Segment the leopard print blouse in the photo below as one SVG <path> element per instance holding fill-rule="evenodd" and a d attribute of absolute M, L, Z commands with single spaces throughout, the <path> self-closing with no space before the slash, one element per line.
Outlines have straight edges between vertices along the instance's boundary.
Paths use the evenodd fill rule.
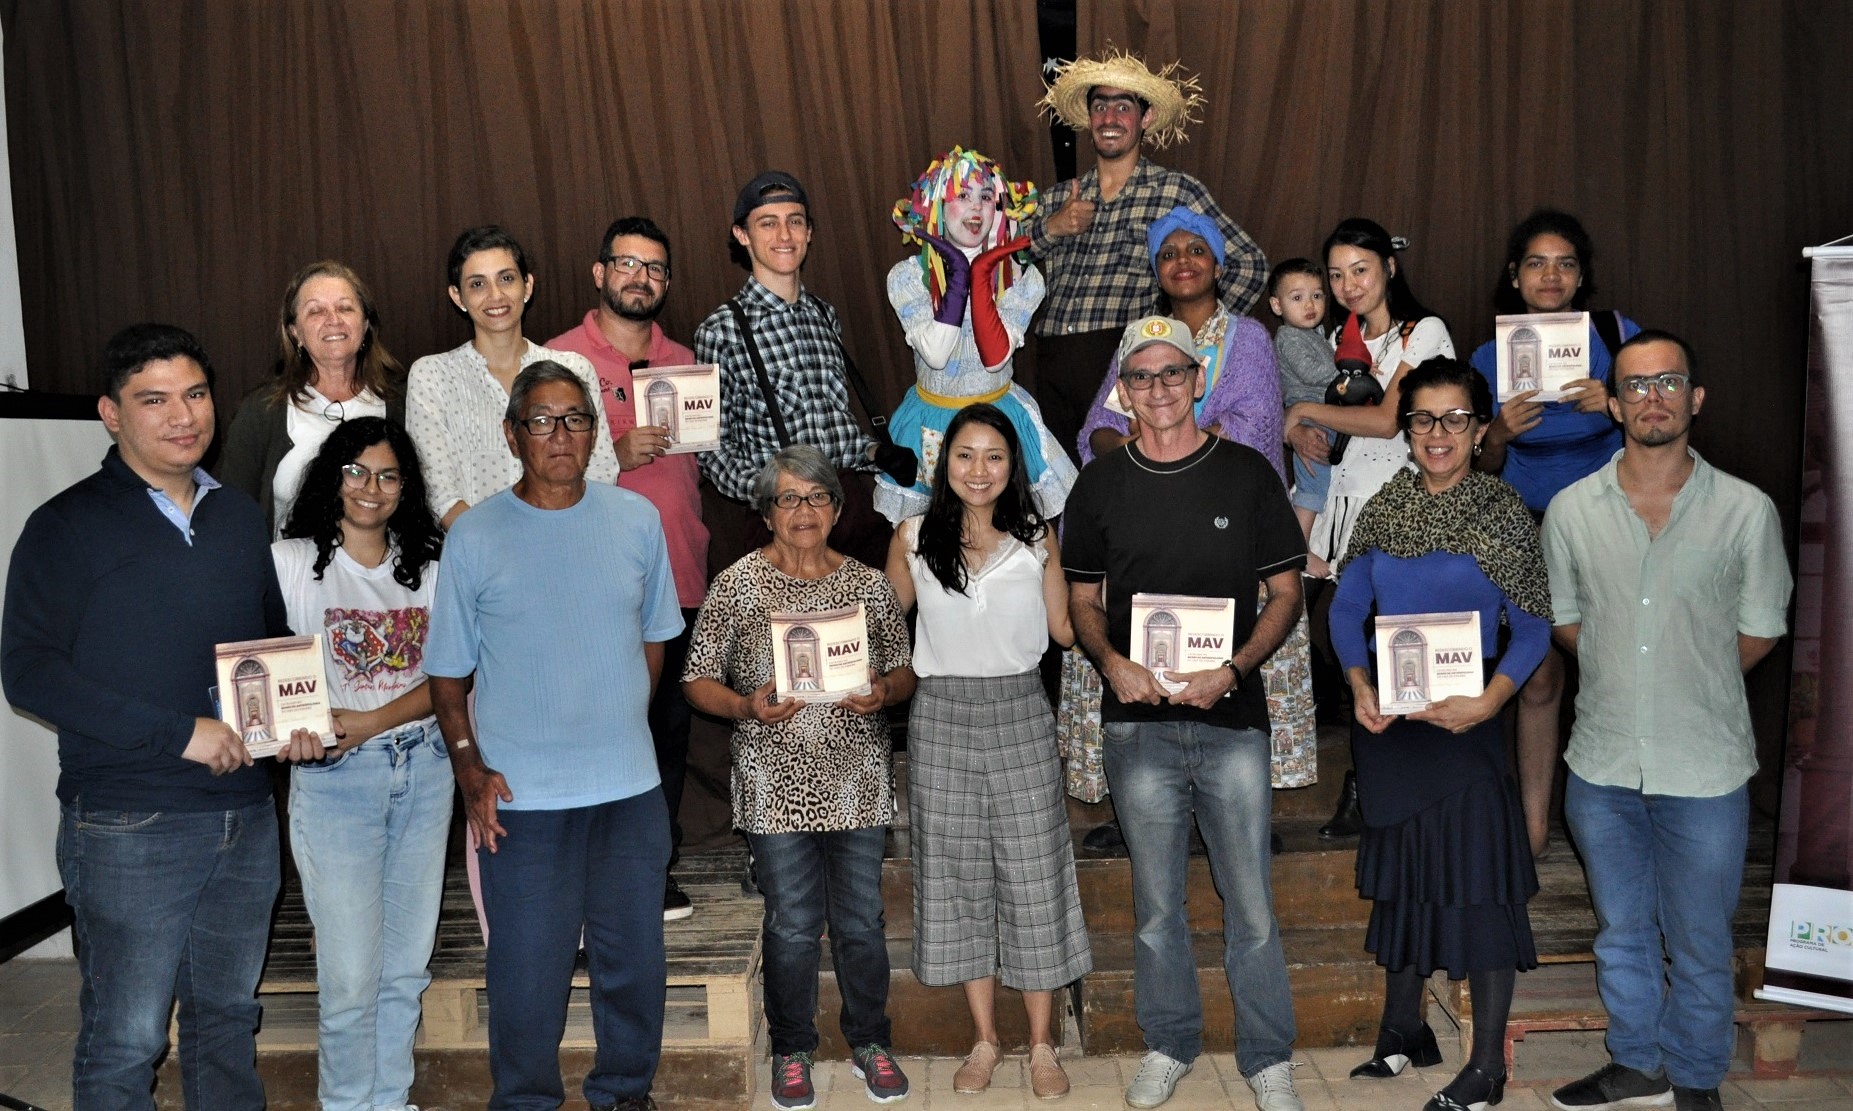
<path fill-rule="evenodd" d="M 736 721 L 732 741 L 732 795 L 734 824 L 743 831 L 762 834 L 848 830 L 889 823 L 893 810 L 890 734 L 885 714 L 858 715 L 838 705 L 812 703 L 776 726 L 749 720 Z M 795 579 L 781 572 L 755 550 L 719 574 L 713 582 L 692 633 L 682 681 L 709 677 L 745 694 L 773 678 L 770 613 L 824 610 L 862 602 L 868 622 L 868 655 L 871 666 L 881 675 L 911 663 L 910 635 L 897 598 L 883 574 L 849 557 L 833 573 L 816 580 Z"/>

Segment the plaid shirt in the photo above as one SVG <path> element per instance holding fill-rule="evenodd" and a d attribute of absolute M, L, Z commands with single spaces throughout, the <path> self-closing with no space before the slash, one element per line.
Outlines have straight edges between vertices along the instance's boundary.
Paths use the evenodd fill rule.
<path fill-rule="evenodd" d="M 1154 310 L 1158 290 L 1146 244 L 1147 228 L 1157 219 L 1180 204 L 1209 217 L 1225 231 L 1225 259 L 1218 282 L 1222 301 L 1235 313 L 1244 314 L 1261 298 L 1269 267 L 1260 245 L 1220 210 L 1206 188 L 1190 175 L 1166 169 L 1141 157 L 1124 188 L 1110 201 L 1101 201 L 1097 168 L 1051 188 L 1027 228 L 1032 252 L 1049 275 L 1045 311 L 1035 329 L 1042 336 L 1118 329 Z M 1090 229 L 1077 236 L 1053 237 L 1045 230 L 1048 221 L 1077 191 L 1098 205 Z"/>
<path fill-rule="evenodd" d="M 797 303 L 789 304 L 750 276 L 739 296 L 778 403 L 791 442 L 813 444 L 841 469 L 865 467 L 870 438 L 851 413 L 842 355 L 837 339 L 841 329 L 832 306 L 802 290 Z M 697 362 L 718 364 L 721 369 L 722 417 L 720 447 L 699 456 L 702 471 L 724 495 L 750 504 L 754 477 L 781 444 L 731 307 L 722 304 L 697 329 L 693 340 Z"/>

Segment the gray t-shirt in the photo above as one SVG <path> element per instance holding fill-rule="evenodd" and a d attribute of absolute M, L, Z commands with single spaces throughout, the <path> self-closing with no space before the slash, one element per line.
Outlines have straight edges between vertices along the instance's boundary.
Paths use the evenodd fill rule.
<path fill-rule="evenodd" d="M 1283 407 L 1302 402 L 1324 402 L 1326 387 L 1336 375 L 1332 347 L 1318 328 L 1308 329 L 1282 324 L 1273 335 Z"/>

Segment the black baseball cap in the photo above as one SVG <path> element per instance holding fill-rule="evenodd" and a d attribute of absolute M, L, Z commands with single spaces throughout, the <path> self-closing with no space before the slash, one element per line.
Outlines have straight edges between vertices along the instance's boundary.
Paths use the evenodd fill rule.
<path fill-rule="evenodd" d="M 759 174 L 741 189 L 735 202 L 732 221 L 735 226 L 742 226 L 748 215 L 756 208 L 769 203 L 798 203 L 808 208 L 808 197 L 802 185 L 790 174 L 776 170 L 767 170 Z"/>

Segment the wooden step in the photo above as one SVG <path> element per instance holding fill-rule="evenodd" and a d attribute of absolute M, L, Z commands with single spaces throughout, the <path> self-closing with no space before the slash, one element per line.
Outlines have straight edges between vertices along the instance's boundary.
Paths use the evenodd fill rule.
<path fill-rule="evenodd" d="M 1293 996 L 1299 1047 L 1318 1047 L 1371 1044 L 1382 1007 L 1383 972 L 1363 950 L 1361 929 L 1282 929 L 1282 942 Z M 1081 984 L 1079 1013 L 1083 1045 L 1088 1055 L 1139 1054 L 1147 1049 L 1134 1009 L 1133 940 L 1129 935 L 1094 939 L 1095 970 Z M 1203 1013 L 1203 1037 L 1206 1050 L 1228 1051 L 1235 1035 L 1234 1006 L 1222 965 L 1223 947 L 1220 930 L 1192 932 L 1192 943 Z"/>
<path fill-rule="evenodd" d="M 1505 1034 L 1505 1057 L 1508 1074 L 1515 1076 L 1515 1046 L 1532 1033 L 1574 1030 L 1606 1030 L 1609 1020 L 1600 999 L 1594 963 L 1565 963 L 1548 965 L 1518 977 Z M 1738 1000 L 1734 1010 L 1734 1021 L 1746 1029 L 1752 1044 L 1752 1076 L 1775 1079 L 1791 1076 L 1797 1064 L 1802 1026 L 1809 1021 L 1848 1021 L 1852 1015 L 1753 999 L 1749 994 L 1761 981 L 1762 949 L 1740 950 L 1736 963 Z"/>

